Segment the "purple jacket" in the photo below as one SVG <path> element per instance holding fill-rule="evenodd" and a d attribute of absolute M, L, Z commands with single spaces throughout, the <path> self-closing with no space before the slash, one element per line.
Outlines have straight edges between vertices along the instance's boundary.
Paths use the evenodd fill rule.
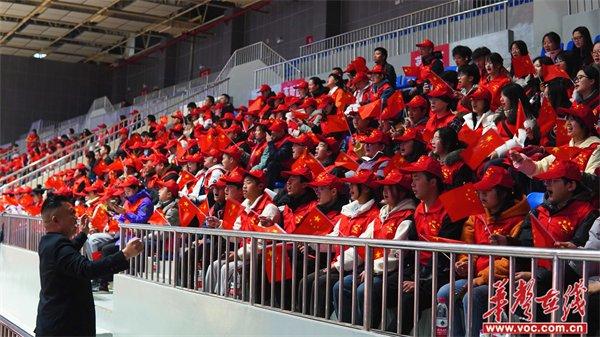
<path fill-rule="evenodd" d="M 135 213 L 126 213 L 118 216 L 117 220 L 122 223 L 126 222 L 143 224 L 147 223 L 149 219 L 152 215 L 154 211 L 154 206 L 148 193 L 144 188 L 137 193 L 131 197 L 125 199 L 131 204 L 138 202 L 138 200 L 143 199 L 140 205 Z"/>

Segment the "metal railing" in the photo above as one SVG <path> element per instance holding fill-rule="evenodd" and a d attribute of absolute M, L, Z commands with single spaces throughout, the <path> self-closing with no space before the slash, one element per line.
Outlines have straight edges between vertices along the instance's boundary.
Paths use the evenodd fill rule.
<path fill-rule="evenodd" d="M 43 224 L 41 218 L 21 215 L 7 214 L 0 214 L 0 230 L 2 234 L 4 243 L 14 246 L 37 252 L 38 248 L 39 242 L 44 233 Z"/>
<path fill-rule="evenodd" d="M 32 337 L 32 335 L 31 335 L 1 315 L 0 316 L 0 336 L 3 337 Z"/>
<path fill-rule="evenodd" d="M 29 184 L 43 184 L 46 178 L 56 173 L 65 169 L 70 168 L 79 163 L 83 162 L 85 153 L 89 150 L 87 146 L 93 144 L 98 139 L 98 135 L 94 134 L 68 146 L 64 150 L 58 151 L 51 155 L 41 159 L 34 163 L 3 178 L 5 183 L 0 188 L 0 190 L 5 190 L 17 186 Z M 136 132 L 139 129 L 144 126 L 144 120 L 149 114 L 153 114 L 157 117 L 170 113 L 177 109 L 181 109 L 191 100 L 199 99 L 216 92 L 227 92 L 228 88 L 228 78 L 221 81 L 213 83 L 202 91 L 196 92 L 189 96 L 175 97 L 154 104 L 135 115 L 129 115 L 123 126 L 129 128 L 130 133 Z M 118 127 L 113 127 L 110 133 L 102 136 L 102 140 L 110 143 L 118 139 Z"/>
<path fill-rule="evenodd" d="M 210 80 L 208 76 L 203 76 L 205 77 L 196 78 L 186 82 L 180 83 L 158 90 L 152 91 L 144 95 L 139 96 L 134 98 L 133 103 L 135 105 L 139 105 L 149 101 L 152 101 L 158 99 L 171 98 L 182 94 L 186 94 L 194 90 L 201 88 L 205 88 L 211 84 Z"/>
<path fill-rule="evenodd" d="M 260 60 L 267 65 L 271 65 L 285 61 L 285 59 L 265 43 L 261 41 L 236 50 L 230 57 L 223 68 L 216 77 L 215 81 L 218 81 L 227 77 L 231 69 L 236 66 L 257 60 Z"/>
<path fill-rule="evenodd" d="M 537 263 L 547 258 L 552 266 L 551 279 L 544 279 L 561 294 L 572 278 L 565 278 L 566 273 L 575 274 L 585 287 L 589 281 L 589 268 L 600 263 L 600 252 L 587 250 L 565 250 L 483 245 L 434 243 L 413 241 L 371 240 L 366 239 L 289 235 L 219 230 L 202 228 L 160 227 L 151 225 L 121 224 L 120 241 L 121 248 L 132 237 L 142 238 L 146 248 L 141 255 L 131 260 L 127 275 L 161 284 L 234 300 L 278 311 L 356 328 L 401 335 L 423 335 L 423 330 L 435 325 L 437 314 L 438 296 L 442 297 L 440 288 L 447 289 L 448 336 L 458 335 L 458 327 L 452 321 L 464 316 L 466 335 L 470 334 L 475 321 L 480 319 L 473 313 L 493 309 L 490 298 L 506 288 L 487 287 L 477 295 L 477 302 L 483 299 L 486 305 L 474 304 L 475 261 L 479 257 L 487 257 L 489 285 L 503 284 L 501 279 L 495 280 L 494 267 L 496 259 L 506 259 L 508 268 L 506 308 L 513 308 L 518 283 L 514 275 L 523 266 L 531 269 L 531 278 L 542 277 Z M 535 298 L 548 290 L 541 285 L 532 287 L 532 298 L 521 304 L 533 306 L 532 315 L 537 318 Z M 505 310 L 502 322 L 520 322 L 527 314 Z M 466 256 L 468 274 L 460 277 L 453 267 L 460 257 Z M 420 258 L 431 254 L 429 265 L 432 271 L 430 277 L 423 273 Z M 561 322 L 562 305 L 550 315 L 549 322 Z M 337 255 L 341 266 L 345 266 L 342 273 L 329 265 Z M 402 290 L 408 285 L 414 282 L 417 286 L 410 290 Z M 588 318 L 584 315 L 573 322 L 584 322 Z M 435 336 L 435 329 L 425 331 L 427 335 Z M 485 322 L 497 322 L 491 316 Z M 562 295 L 556 298 L 562 304 Z M 465 311 L 462 299 L 466 299 Z M 427 313 L 426 308 L 435 308 Z"/>
<path fill-rule="evenodd" d="M 568 13 L 569 15 L 596 10 L 596 9 L 600 9 L 600 0 L 568 0 Z"/>
<path fill-rule="evenodd" d="M 454 0 L 419 10 L 394 18 L 368 26 L 360 28 L 334 36 L 308 44 L 300 46 L 300 56 L 312 54 L 365 39 L 397 30 L 402 28 L 411 26 L 421 22 L 425 22 L 449 15 L 472 9 L 473 2 L 458 0 Z"/>
<path fill-rule="evenodd" d="M 368 37 L 362 40 L 338 46 L 332 49 L 322 51 L 255 70 L 255 87 L 262 83 L 275 84 L 294 79 L 313 76 L 329 72 L 334 67 L 346 65 L 357 56 L 371 54 L 374 48 L 380 46 L 388 49 L 388 58 L 408 53 L 415 49 L 415 44 L 427 38 L 439 44 L 448 43 L 507 29 L 509 1 L 503 1 L 480 7 L 459 13 L 424 22 L 383 34 Z"/>

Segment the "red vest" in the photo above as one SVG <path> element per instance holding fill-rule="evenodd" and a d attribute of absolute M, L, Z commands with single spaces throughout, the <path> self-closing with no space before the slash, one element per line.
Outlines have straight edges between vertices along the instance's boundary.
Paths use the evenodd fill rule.
<path fill-rule="evenodd" d="M 578 166 L 581 171 L 584 171 L 591 156 L 598 146 L 600 146 L 600 143 L 595 143 L 582 150 L 582 151 L 578 153 L 576 157 L 572 159 Z"/>
<path fill-rule="evenodd" d="M 247 213 L 244 208 L 240 214 L 241 226 L 240 230 L 245 231 L 253 231 L 253 227 L 259 224 L 258 214 L 259 216 L 263 211 L 267 205 L 272 203 L 272 200 L 268 196 L 263 194 L 260 198 L 261 198 L 257 204 L 250 213 Z"/>
<path fill-rule="evenodd" d="M 260 163 L 260 159 L 263 153 L 267 146 L 267 143 L 268 142 L 264 141 L 260 143 L 255 145 L 252 150 L 248 163 L 248 167 L 251 168 L 254 166 L 258 165 Z"/>
<path fill-rule="evenodd" d="M 500 74 L 490 80 L 485 80 L 482 86 L 484 86 L 490 91 L 492 95 L 492 99 L 490 103 L 490 109 L 495 112 L 500 105 L 501 105 L 500 100 L 501 94 L 501 90 L 503 87 L 511 82 L 511 78 L 504 74 Z"/>
<path fill-rule="evenodd" d="M 442 223 L 447 214 L 442 204 L 438 198 L 433 205 L 426 212 L 424 202 L 419 203 L 414 214 L 416 229 L 420 240 L 433 241 L 429 238 L 438 236 Z M 431 258 L 432 254 L 431 252 L 420 252 L 420 263 L 425 266 Z"/>
<path fill-rule="evenodd" d="M 382 222 L 379 216 L 376 220 L 374 224 L 374 232 L 373 237 L 374 239 L 391 240 L 394 238 L 397 229 L 401 222 L 405 220 L 414 213 L 414 209 L 407 209 L 403 210 L 400 210 L 393 213 L 387 218 Z M 383 248 L 374 248 L 373 258 L 376 259 L 383 257 Z"/>
<path fill-rule="evenodd" d="M 441 165 L 444 183 L 448 185 L 453 185 L 454 179 L 455 174 L 463 167 L 464 163 L 462 160 L 457 162 L 450 165 Z"/>
<path fill-rule="evenodd" d="M 455 117 L 450 110 L 446 112 L 448 113 L 440 117 L 435 112 L 431 111 L 430 116 L 425 127 L 425 132 L 429 133 L 433 136 L 434 132 L 438 129 L 447 126 Z"/>

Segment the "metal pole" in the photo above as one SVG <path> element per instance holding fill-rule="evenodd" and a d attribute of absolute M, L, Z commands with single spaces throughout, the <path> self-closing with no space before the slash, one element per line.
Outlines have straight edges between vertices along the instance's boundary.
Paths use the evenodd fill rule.
<path fill-rule="evenodd" d="M 364 295 L 363 324 L 363 328 L 367 331 L 371 329 L 372 292 L 373 274 L 373 265 L 372 250 L 370 246 L 366 244 L 365 249 L 365 268 Z M 357 259 L 356 255 L 354 259 Z M 382 328 L 385 330 L 385 327 Z"/>

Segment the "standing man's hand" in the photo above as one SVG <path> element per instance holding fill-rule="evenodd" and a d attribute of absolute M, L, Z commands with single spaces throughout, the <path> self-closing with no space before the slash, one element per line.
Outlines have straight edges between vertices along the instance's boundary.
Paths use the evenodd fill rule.
<path fill-rule="evenodd" d="M 134 238 L 128 242 L 126 246 L 122 251 L 126 258 L 127 259 L 129 259 L 138 255 L 143 251 L 144 247 L 143 243 L 142 243 L 141 239 L 137 238 Z"/>
<path fill-rule="evenodd" d="M 81 232 L 87 235 L 89 235 L 88 234 L 90 230 L 90 219 L 88 215 L 86 214 L 84 214 L 80 219 L 80 224 Z"/>

